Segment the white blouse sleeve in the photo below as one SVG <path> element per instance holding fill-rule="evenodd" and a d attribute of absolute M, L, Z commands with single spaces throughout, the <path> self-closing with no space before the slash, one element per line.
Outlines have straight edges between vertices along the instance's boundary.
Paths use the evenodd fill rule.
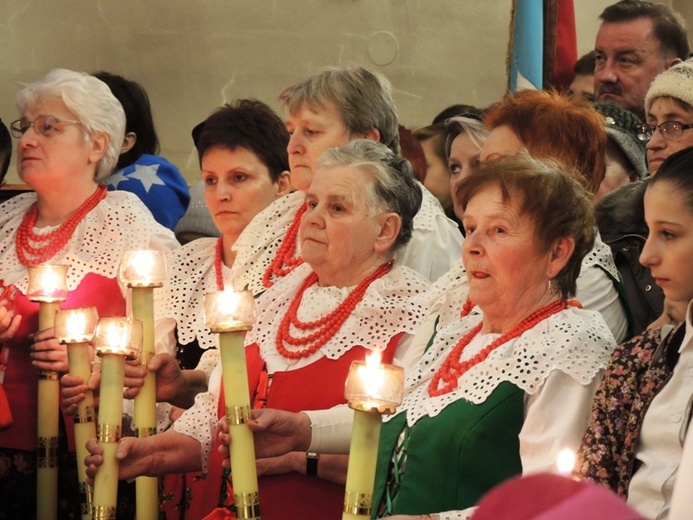
<path fill-rule="evenodd" d="M 550 373 L 541 389 L 531 395 L 525 395 L 525 420 L 519 436 L 520 442 L 520 455 L 524 474 L 546 471 L 555 471 L 558 453 L 566 447 L 576 453 L 584 433 L 589 424 L 593 399 L 604 372 L 600 370 L 588 385 L 583 385 L 572 377 L 559 370 L 555 370 Z"/>

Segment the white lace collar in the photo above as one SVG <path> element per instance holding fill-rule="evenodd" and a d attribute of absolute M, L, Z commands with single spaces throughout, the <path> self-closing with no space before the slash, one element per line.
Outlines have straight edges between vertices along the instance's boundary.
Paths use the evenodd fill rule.
<path fill-rule="evenodd" d="M 431 346 L 409 373 L 406 384 L 407 392 L 403 403 L 399 410 L 406 410 L 408 423 L 412 425 L 425 416 L 435 417 L 448 405 L 460 399 L 465 399 L 473 403 L 482 403 L 501 382 L 509 381 L 530 395 L 538 391 L 552 370 L 560 370 L 586 386 L 598 372 L 607 366 L 615 343 L 612 335 L 600 314 L 594 311 L 569 308 L 550 317 L 520 336 L 500 346 L 490 354 L 486 360 L 472 368 L 459 379 L 459 386 L 456 390 L 438 397 L 429 397 L 428 384 L 450 351 L 461 337 L 481 321 L 481 315 L 475 312 L 450 324 L 438 332 Z M 462 359 L 468 359 L 499 336 L 495 334 L 477 334 L 464 351 Z"/>
<path fill-rule="evenodd" d="M 179 344 L 186 345 L 197 339 L 201 349 L 216 347 L 216 336 L 205 326 L 204 309 L 204 294 L 218 291 L 215 266 L 217 238 L 199 238 L 167 254 L 167 278 L 165 286 L 155 292 L 156 302 L 155 306 L 157 319 L 172 318 L 176 321 Z M 223 279 L 228 280 L 230 275 L 229 268 L 222 264 Z"/>
<path fill-rule="evenodd" d="M 73 291 L 88 272 L 111 278 L 115 278 L 123 251 L 149 248 L 168 250 L 178 246 L 173 233 L 156 222 L 147 208 L 135 195 L 122 191 L 111 192 L 79 223 L 68 243 L 50 262 L 70 265 L 68 272 L 68 288 Z M 2 278 L 6 284 L 15 284 L 20 291 L 26 293 L 28 281 L 26 268 L 20 262 L 17 256 L 15 243 L 16 231 L 30 207 L 37 200 L 34 192 L 17 195 L 0 205 L 0 264 L 2 268 Z M 34 232 L 41 236 L 53 231 L 57 227 L 45 227 L 40 229 L 35 228 Z"/>
<path fill-rule="evenodd" d="M 296 213 L 305 200 L 305 194 L 301 191 L 296 191 L 276 200 L 256 215 L 246 227 L 238 238 L 232 249 L 236 252 L 236 257 L 231 270 L 233 278 L 238 287 L 247 288 L 254 294 L 258 294 L 265 290 L 262 284 L 263 275 L 276 255 L 277 250 L 283 241 L 287 230 L 293 221 Z"/>
<path fill-rule="evenodd" d="M 394 335 L 402 332 L 413 334 L 424 315 L 426 308 L 417 301 L 430 285 L 419 274 L 406 267 L 394 267 L 390 272 L 370 285 L 363 298 L 335 335 L 320 349 L 322 354 L 332 359 L 337 359 L 352 347 L 357 345 L 376 350 L 383 350 Z M 258 343 L 263 358 L 276 351 L 275 342 L 278 328 L 298 290 L 311 271 L 310 266 L 304 263 L 287 276 L 278 281 L 257 300 L 255 327 L 246 336 L 246 344 Z M 306 289 L 297 316 L 303 321 L 315 321 L 336 308 L 343 301 L 353 288 L 321 287 L 316 284 Z"/>

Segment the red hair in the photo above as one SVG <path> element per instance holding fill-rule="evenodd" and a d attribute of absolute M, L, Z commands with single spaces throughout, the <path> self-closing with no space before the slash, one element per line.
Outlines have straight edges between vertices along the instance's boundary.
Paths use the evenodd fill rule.
<path fill-rule="evenodd" d="M 605 175 L 605 149 L 607 138 L 604 119 L 588 101 L 579 96 L 569 96 L 550 91 L 525 90 L 507 96 L 500 102 L 490 107 L 484 114 L 484 122 L 490 130 L 500 126 L 509 126 L 524 145 L 531 156 L 541 159 L 547 158 L 560 161 L 568 168 L 576 171 L 587 188 L 592 194 L 596 193 Z"/>

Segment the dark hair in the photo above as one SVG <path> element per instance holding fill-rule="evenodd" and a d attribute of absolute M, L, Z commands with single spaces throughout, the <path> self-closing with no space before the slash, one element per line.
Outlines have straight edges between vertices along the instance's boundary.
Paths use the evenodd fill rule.
<path fill-rule="evenodd" d="M 8 170 L 12 152 L 12 143 L 10 134 L 7 128 L 0 118 L 0 185 L 1 185 Z"/>
<path fill-rule="evenodd" d="M 401 220 L 401 228 L 392 248 L 392 252 L 410 241 L 412 234 L 414 217 L 420 209 L 423 195 L 414 177 L 411 165 L 406 159 L 394 153 L 383 144 L 368 139 L 357 139 L 351 141 L 342 147 L 329 149 L 320 156 L 318 164 L 325 167 L 338 166 L 350 166 L 361 170 L 371 175 L 374 182 L 364 185 L 369 208 L 376 215 L 380 212 L 393 212 L 398 214 Z"/>
<path fill-rule="evenodd" d="M 553 280 L 560 290 L 563 298 L 575 296 L 576 283 L 584 256 L 592 249 L 595 238 L 595 222 L 591 198 L 576 176 L 568 171 L 565 166 L 556 161 L 535 159 L 525 154 L 482 163 L 474 168 L 471 174 L 458 184 L 457 195 L 461 209 L 465 210 L 470 200 L 487 187 L 498 186 L 505 204 L 512 200 L 519 207 L 520 213 L 530 218 L 535 224 L 535 239 L 542 252 L 547 252 L 558 239 L 568 237 L 574 240 L 575 248 L 568 262 Z"/>
<path fill-rule="evenodd" d="M 440 122 L 417 129 L 413 132 L 413 136 L 421 143 L 426 141 L 431 140 L 433 151 L 444 163 L 447 163 L 446 148 L 445 138 L 447 126 L 445 122 Z"/>
<path fill-rule="evenodd" d="M 571 171 L 579 172 L 579 177 L 592 193 L 596 193 L 605 175 L 605 148 L 607 139 L 604 119 L 589 102 L 580 96 L 573 95 L 567 96 L 551 91 L 524 90 L 507 96 L 501 101 L 489 108 L 485 113 L 484 121 L 489 130 L 505 125 L 510 127 L 533 157 L 554 159 L 563 162 Z"/>
<path fill-rule="evenodd" d="M 434 117 L 432 124 L 443 123 L 449 118 L 457 116 L 468 116 L 473 114 L 476 115 L 481 116 L 482 110 L 472 105 L 460 104 L 455 104 L 447 107 Z"/>
<path fill-rule="evenodd" d="M 116 171 L 134 163 L 144 154 L 156 155 L 159 151 L 159 141 L 156 132 L 148 96 L 144 88 L 138 83 L 118 75 L 102 71 L 92 75 L 105 83 L 124 108 L 126 119 L 125 133 L 133 132 L 136 136 L 136 141 L 132 148 L 119 156 L 116 167 Z"/>
<path fill-rule="evenodd" d="M 686 61 L 690 53 L 690 49 L 685 27 L 685 22 L 679 13 L 667 5 L 643 0 L 622 0 L 605 8 L 600 17 L 603 23 L 619 23 L 632 21 L 645 18 L 651 20 L 653 27 L 653 32 L 660 44 L 663 57 L 676 57 Z"/>
<path fill-rule="evenodd" d="M 596 51 L 592 50 L 578 59 L 575 63 L 573 67 L 573 71 L 575 75 L 593 75 L 595 67 L 596 59 Z"/>
<path fill-rule="evenodd" d="M 197 135 L 196 143 L 200 164 L 205 153 L 211 148 L 217 147 L 232 150 L 240 147 L 248 150 L 257 156 L 268 169 L 273 182 L 278 180 L 282 172 L 289 170 L 287 148 L 290 136 L 282 119 L 266 104 L 254 99 L 240 99 L 219 108 L 204 121 L 200 130 L 198 125 L 193 131 L 193 135 Z"/>
<path fill-rule="evenodd" d="M 682 195 L 688 207 L 693 211 L 693 174 L 693 147 L 688 147 L 671 155 L 664 160 L 659 167 L 656 174 L 650 178 L 647 189 L 660 182 L 667 182 L 671 183 L 675 191 Z"/>

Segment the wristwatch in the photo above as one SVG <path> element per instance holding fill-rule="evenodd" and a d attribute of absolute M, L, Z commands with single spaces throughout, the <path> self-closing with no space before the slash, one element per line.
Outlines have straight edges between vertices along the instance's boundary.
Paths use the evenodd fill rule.
<path fill-rule="evenodd" d="M 306 476 L 317 476 L 318 464 L 319 457 L 318 453 L 314 452 L 306 452 Z"/>

